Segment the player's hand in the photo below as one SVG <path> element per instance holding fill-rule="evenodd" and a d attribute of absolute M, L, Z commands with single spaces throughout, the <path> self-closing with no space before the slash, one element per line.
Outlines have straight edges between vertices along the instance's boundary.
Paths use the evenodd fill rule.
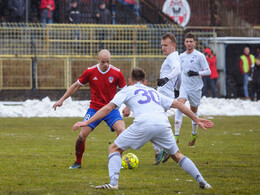
<path fill-rule="evenodd" d="M 86 126 L 84 122 L 78 122 L 74 124 L 72 128 L 74 131 L 75 131 L 81 127 L 84 126 Z"/>
<path fill-rule="evenodd" d="M 196 71 L 189 70 L 188 73 L 187 73 L 189 77 L 196 76 L 198 76 L 200 74 Z"/>
<path fill-rule="evenodd" d="M 204 130 L 207 130 L 207 128 L 211 128 L 214 127 L 214 123 L 211 121 L 203 118 L 199 118 L 199 120 L 197 124 Z"/>
<path fill-rule="evenodd" d="M 63 101 L 61 100 L 58 101 L 54 104 L 52 108 L 55 110 L 56 110 L 56 107 L 61 107 L 63 105 Z"/>
<path fill-rule="evenodd" d="M 126 106 L 123 110 L 122 112 L 123 116 L 124 117 L 128 117 L 130 114 L 130 109 Z"/>
<path fill-rule="evenodd" d="M 162 86 L 166 84 L 169 80 L 166 76 L 165 78 L 157 79 L 157 86 Z"/>

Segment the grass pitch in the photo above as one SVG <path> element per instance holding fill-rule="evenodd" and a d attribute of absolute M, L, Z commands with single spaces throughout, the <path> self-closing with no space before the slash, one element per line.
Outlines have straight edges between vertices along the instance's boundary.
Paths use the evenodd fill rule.
<path fill-rule="evenodd" d="M 151 143 L 147 143 L 144 147 L 137 151 L 129 150 L 138 156 L 140 163 L 136 170 L 121 170 L 119 181 L 119 191 L 94 190 L 92 186 L 103 184 L 109 181 L 107 166 L 108 162 L 108 147 L 116 137 L 116 133 L 111 133 L 104 122 L 89 135 L 86 144 L 86 150 L 84 154 L 82 168 L 78 170 L 71 170 L 67 168 L 75 162 L 74 147 L 78 132 L 74 132 L 71 128 L 74 123 L 82 118 L 0 118 L 0 194 L 259 194 L 260 186 L 260 116 L 236 117 L 217 116 L 212 119 L 215 124 L 214 128 L 205 132 L 199 128 L 197 142 L 194 148 L 187 146 L 191 132 L 191 121 L 185 116 L 181 131 L 179 147 L 182 153 L 190 158 L 196 165 L 206 180 L 212 185 L 213 189 L 209 190 L 199 189 L 198 184 L 172 160 L 158 166 L 153 166 L 154 158 L 154 152 Z M 132 123 L 132 119 L 125 119 L 127 127 Z M 174 119 L 170 118 L 172 125 Z"/>

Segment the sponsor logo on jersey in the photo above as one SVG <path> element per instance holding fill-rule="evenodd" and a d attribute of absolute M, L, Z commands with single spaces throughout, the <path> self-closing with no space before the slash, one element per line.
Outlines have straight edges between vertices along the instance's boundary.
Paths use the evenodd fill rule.
<path fill-rule="evenodd" d="M 110 83 L 112 83 L 114 79 L 114 77 L 110 76 L 108 79 Z"/>
<path fill-rule="evenodd" d="M 98 80 L 97 77 L 94 77 L 93 80 Z"/>
<path fill-rule="evenodd" d="M 183 27 L 184 27 L 188 24 L 190 17 L 190 7 L 187 1 L 188 0 L 166 0 L 164 4 L 162 9 L 163 13 L 164 13 L 170 17 L 170 18 Z"/>

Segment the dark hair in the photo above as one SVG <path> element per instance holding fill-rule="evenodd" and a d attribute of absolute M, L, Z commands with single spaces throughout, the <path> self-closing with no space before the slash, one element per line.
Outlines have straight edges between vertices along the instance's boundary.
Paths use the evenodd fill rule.
<path fill-rule="evenodd" d="M 192 33 L 188 33 L 185 35 L 185 39 L 190 38 L 191 38 L 195 41 L 196 40 L 194 35 Z"/>
<path fill-rule="evenodd" d="M 139 68 L 135 68 L 133 69 L 132 70 L 131 75 L 131 79 L 137 81 L 145 81 L 145 71 L 143 69 Z"/>
<path fill-rule="evenodd" d="M 171 34 L 173 33 L 168 32 L 167 33 L 163 35 L 161 39 L 164 40 L 168 38 L 173 42 L 171 43 L 176 43 L 176 39 L 175 35 Z"/>

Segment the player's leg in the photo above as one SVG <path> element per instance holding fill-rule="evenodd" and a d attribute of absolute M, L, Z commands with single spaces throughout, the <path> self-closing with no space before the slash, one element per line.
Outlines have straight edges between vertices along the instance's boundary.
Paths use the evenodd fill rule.
<path fill-rule="evenodd" d="M 99 186 L 96 186 L 95 189 L 118 189 L 118 185 L 119 175 L 121 168 L 121 153 L 125 150 L 120 149 L 114 142 L 113 144 L 111 144 L 109 148 L 109 152 L 108 161 L 109 161 L 108 166 L 109 173 L 110 183 Z"/>
<path fill-rule="evenodd" d="M 122 117 L 121 117 L 120 113 L 118 109 L 114 109 L 116 110 L 112 110 L 105 118 L 104 116 L 104 120 L 110 128 L 112 132 L 115 131 L 116 131 L 117 135 L 121 134 L 125 129 L 125 124 Z"/>
<path fill-rule="evenodd" d="M 149 129 L 151 127 L 145 127 L 133 125 L 131 125 L 117 137 L 113 144 L 109 147 L 109 163 L 108 167 L 109 171 L 110 183 L 94 187 L 97 189 L 118 189 L 118 183 L 119 175 L 121 168 L 121 157 L 120 153 L 121 153 L 131 147 L 132 148 L 136 150 L 137 149 L 143 146 L 146 142 L 150 140 L 150 138 Z M 142 130 L 145 129 L 144 131 Z"/>
<path fill-rule="evenodd" d="M 82 127 L 79 135 L 76 141 L 75 146 L 75 153 L 76 159 L 75 163 L 71 166 L 70 165 L 69 169 L 76 169 L 81 168 L 81 166 L 83 154 L 85 150 L 85 142 L 87 137 L 92 130 L 92 128 L 88 126 L 84 127 Z"/>
<path fill-rule="evenodd" d="M 212 188 L 205 180 L 202 176 L 201 174 L 194 163 L 187 157 L 181 154 L 179 150 L 173 155 L 171 155 L 172 159 L 175 161 L 189 174 L 197 181 L 200 187 L 200 188 L 207 189 Z"/>
<path fill-rule="evenodd" d="M 198 113 L 197 115 L 199 105 L 200 105 L 201 96 L 202 92 L 203 91 L 199 90 L 197 91 L 189 91 L 189 97 L 188 99 L 190 104 L 190 108 L 194 114 L 198 117 Z M 197 137 L 197 132 L 198 126 L 193 120 L 192 122 L 192 130 L 191 139 L 188 144 L 190 146 L 196 145 L 195 144 Z"/>
<path fill-rule="evenodd" d="M 191 139 L 189 143 L 187 144 L 190 146 L 196 145 L 195 144 L 197 136 L 198 125 L 192 120 L 192 130 Z M 198 108 L 199 107 L 190 106 L 190 108 L 194 113 L 198 118 L 198 112 L 197 114 Z"/>
<path fill-rule="evenodd" d="M 75 145 L 75 151 L 76 159 L 75 163 L 71 166 L 70 165 L 69 169 L 76 169 L 81 168 L 81 166 L 83 154 L 85 150 L 85 143 L 88 136 L 92 130 L 94 130 L 95 127 L 98 126 L 103 119 L 101 119 L 85 127 L 82 127 L 76 142 Z M 87 112 L 84 117 L 83 121 L 85 121 L 92 117 L 96 112 L 96 110 L 89 108 L 87 111 Z"/>
<path fill-rule="evenodd" d="M 179 143 L 179 137 L 180 131 L 182 124 L 182 117 L 183 115 L 181 111 L 177 109 L 175 115 L 175 122 L 174 126 L 175 132 L 175 137 L 176 143 Z M 187 99 L 182 97 L 181 98 L 181 94 L 180 94 L 180 98 L 178 98 L 178 101 L 183 103 L 184 105 Z"/>
<path fill-rule="evenodd" d="M 165 151 L 156 145 L 152 143 L 155 153 L 155 160 L 153 165 L 159 165 L 162 160 L 163 156 L 164 158 L 165 152 Z"/>
<path fill-rule="evenodd" d="M 112 132 L 115 131 L 116 131 L 117 135 L 121 134 L 125 129 L 125 124 L 122 118 L 118 109 L 116 109 L 112 111 L 105 117 L 104 116 L 104 120 L 110 128 Z M 122 153 L 121 154 L 122 156 Z"/>

